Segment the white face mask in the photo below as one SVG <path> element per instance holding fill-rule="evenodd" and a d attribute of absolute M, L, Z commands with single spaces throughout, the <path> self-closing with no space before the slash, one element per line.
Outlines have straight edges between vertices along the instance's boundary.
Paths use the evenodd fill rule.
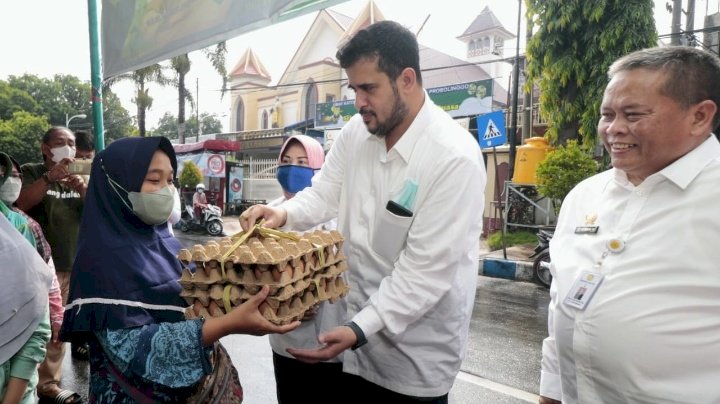
<path fill-rule="evenodd" d="M 10 206 L 14 204 L 18 198 L 21 190 L 22 184 L 22 179 L 14 177 L 9 177 L 1 187 L 0 185 L 0 200 L 4 202 L 6 205 Z"/>
<path fill-rule="evenodd" d="M 73 147 L 66 145 L 64 146 L 58 147 L 50 149 L 52 156 L 51 160 L 57 164 L 65 158 L 74 158 L 76 149 Z"/>

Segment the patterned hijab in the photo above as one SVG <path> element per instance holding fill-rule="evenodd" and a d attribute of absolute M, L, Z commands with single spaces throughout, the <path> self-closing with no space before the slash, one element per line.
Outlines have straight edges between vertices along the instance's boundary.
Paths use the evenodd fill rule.
<path fill-rule="evenodd" d="M 175 153 L 169 141 L 162 137 L 126 138 L 115 141 L 96 156 L 93 162 L 80 225 L 78 247 L 71 276 L 69 296 L 60 337 L 67 341 L 70 333 L 109 329 L 121 329 L 168 321 L 181 321 L 184 302 L 179 296 L 181 267 L 176 257 L 181 245 L 169 232 L 166 223 L 155 226 L 144 224 L 126 205 L 130 205 L 124 192 L 116 193 L 109 183 L 108 176 L 128 192 L 139 192 L 154 154 L 158 149 L 169 155 L 173 170 L 177 169 Z"/>

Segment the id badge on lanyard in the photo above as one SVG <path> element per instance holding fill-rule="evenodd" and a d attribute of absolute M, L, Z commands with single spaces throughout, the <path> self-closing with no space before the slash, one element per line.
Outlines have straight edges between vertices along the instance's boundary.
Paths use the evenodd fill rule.
<path fill-rule="evenodd" d="M 591 270 L 584 270 L 579 273 L 568 293 L 563 300 L 563 304 L 580 310 L 584 310 L 590 302 L 598 288 L 601 286 L 604 276 L 600 271 L 604 260 L 609 254 L 619 254 L 625 249 L 625 243 L 622 238 L 611 238 L 606 243 L 606 249 L 599 260 Z"/>
<path fill-rule="evenodd" d="M 563 302 L 566 305 L 582 310 L 584 310 L 592 299 L 596 291 L 600 286 L 604 277 L 604 275 L 599 272 L 593 271 L 581 271 L 570 289 Z"/>

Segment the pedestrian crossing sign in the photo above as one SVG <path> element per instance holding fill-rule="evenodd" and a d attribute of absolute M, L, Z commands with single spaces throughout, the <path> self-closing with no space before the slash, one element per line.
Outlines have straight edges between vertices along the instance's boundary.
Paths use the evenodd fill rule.
<path fill-rule="evenodd" d="M 478 140 L 480 144 L 481 148 L 486 148 L 493 147 L 505 144 L 507 142 L 507 138 L 505 124 L 505 119 L 503 111 L 497 111 L 486 114 L 477 117 Z"/>

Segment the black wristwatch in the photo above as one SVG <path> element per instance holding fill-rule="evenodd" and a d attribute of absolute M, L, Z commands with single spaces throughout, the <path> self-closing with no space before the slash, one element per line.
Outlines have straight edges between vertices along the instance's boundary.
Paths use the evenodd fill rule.
<path fill-rule="evenodd" d="M 355 350 L 361 347 L 367 343 L 367 340 L 364 333 L 360 327 L 354 322 L 350 321 L 344 325 L 348 327 L 356 334 L 356 343 L 350 349 Z"/>

